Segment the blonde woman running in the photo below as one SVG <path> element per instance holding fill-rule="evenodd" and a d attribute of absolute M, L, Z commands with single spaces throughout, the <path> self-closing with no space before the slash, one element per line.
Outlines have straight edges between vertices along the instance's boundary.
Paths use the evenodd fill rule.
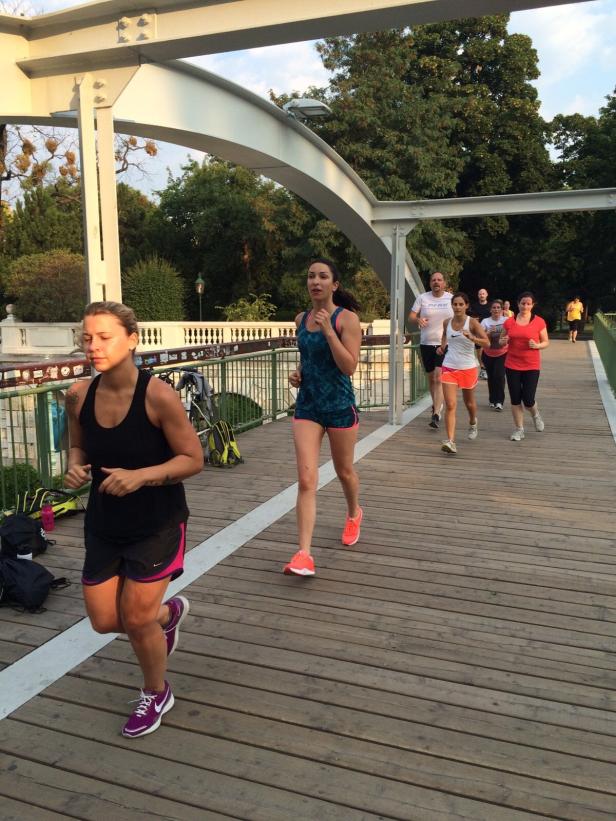
<path fill-rule="evenodd" d="M 490 342 L 486 333 L 477 320 L 468 316 L 469 298 L 464 292 L 457 291 L 452 298 L 453 317 L 444 321 L 441 344 L 436 354 L 444 355 L 441 378 L 445 403 L 445 421 L 447 438 L 442 444 L 442 450 L 447 453 L 456 454 L 457 450 L 455 439 L 457 392 L 458 387 L 462 389 L 463 400 L 469 415 L 468 439 L 473 440 L 478 436 L 477 408 L 474 390 L 478 380 L 478 368 L 475 353 L 475 345 L 485 348 L 489 347 Z"/>

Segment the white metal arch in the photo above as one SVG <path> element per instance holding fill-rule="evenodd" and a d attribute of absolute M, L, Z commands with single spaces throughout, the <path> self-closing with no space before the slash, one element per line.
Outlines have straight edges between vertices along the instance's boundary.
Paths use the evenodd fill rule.
<path fill-rule="evenodd" d="M 113 126 L 115 131 L 162 140 L 217 155 L 267 176 L 299 195 L 333 221 L 364 255 L 388 289 L 390 284 L 391 250 L 390 231 L 378 231 L 371 225 L 378 202 L 366 184 L 334 150 L 308 128 L 263 98 L 219 76 L 184 62 L 174 61 L 166 64 L 146 64 L 138 68 L 113 69 L 89 75 L 96 99 L 96 86 L 104 90 L 106 99 L 97 105 L 94 99 L 99 131 L 109 109 L 108 102 L 113 101 Z M 30 80 L 32 106 L 1 120 L 67 126 L 78 126 L 78 117 L 60 113 L 78 109 L 80 93 L 76 95 L 74 77 L 66 76 Z M 103 245 L 107 252 L 97 266 L 97 243 L 95 237 L 90 244 L 90 296 L 102 299 L 102 286 L 107 297 L 121 298 L 119 275 L 110 237 L 103 223 Z M 422 286 L 412 263 L 406 268 L 409 286 L 414 292 Z M 153 99 L 167 101 L 164 105 L 153 104 Z"/>

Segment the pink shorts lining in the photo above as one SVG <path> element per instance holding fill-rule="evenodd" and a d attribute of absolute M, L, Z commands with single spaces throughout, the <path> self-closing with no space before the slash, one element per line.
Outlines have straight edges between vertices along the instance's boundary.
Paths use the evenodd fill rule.
<path fill-rule="evenodd" d="M 181 522 L 179 526 L 181 531 L 180 543 L 176 555 L 170 564 L 156 575 L 138 580 L 145 583 L 160 580 L 169 576 L 179 575 L 176 571 L 182 571 L 184 561 L 186 540 L 185 535 L 186 526 L 185 522 Z"/>

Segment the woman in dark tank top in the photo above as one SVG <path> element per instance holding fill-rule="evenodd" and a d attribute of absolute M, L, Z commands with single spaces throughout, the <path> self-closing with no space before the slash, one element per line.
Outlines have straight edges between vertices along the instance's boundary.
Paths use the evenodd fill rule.
<path fill-rule="evenodd" d="M 156 731 L 164 714 L 173 706 L 174 698 L 165 676 L 168 656 L 177 646 L 179 627 L 188 612 L 189 602 L 180 595 L 163 602 L 169 581 L 182 573 L 185 539 L 185 526 L 188 516 L 182 480 L 200 471 L 203 465 L 203 449 L 177 395 L 170 386 L 137 369 L 133 357 L 138 340 L 138 328 L 132 309 L 115 302 L 96 302 L 86 308 L 83 325 L 83 347 L 97 375 L 89 382 L 74 383 L 67 393 L 70 441 L 66 486 L 76 488 L 92 481 L 85 519 L 85 557 L 82 581 L 86 609 L 94 629 L 99 633 L 126 632 L 142 669 L 144 684 L 136 707 L 122 731 L 129 738 Z"/>

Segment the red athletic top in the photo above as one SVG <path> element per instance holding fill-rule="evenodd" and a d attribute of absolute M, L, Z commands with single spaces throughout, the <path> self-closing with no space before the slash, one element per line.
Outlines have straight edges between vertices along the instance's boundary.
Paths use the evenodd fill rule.
<path fill-rule="evenodd" d="M 546 328 L 546 322 L 540 317 L 535 315 L 527 325 L 519 325 L 515 318 L 510 318 L 505 321 L 504 328 L 509 338 L 508 347 L 505 362 L 506 367 L 515 370 L 540 370 L 540 350 L 532 349 L 528 346 L 530 339 L 540 342 L 540 332 Z"/>

